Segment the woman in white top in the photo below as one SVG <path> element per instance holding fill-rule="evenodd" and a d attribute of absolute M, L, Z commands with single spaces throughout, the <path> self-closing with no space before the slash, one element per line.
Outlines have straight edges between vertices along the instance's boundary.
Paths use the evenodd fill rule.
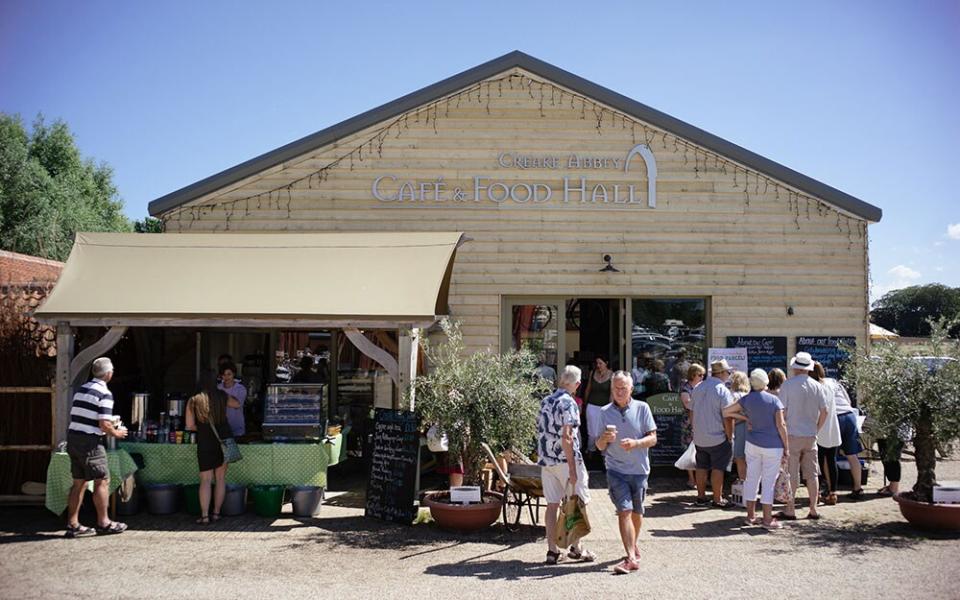
<path fill-rule="evenodd" d="M 826 505 L 833 505 L 837 504 L 836 487 L 838 474 L 836 460 L 838 447 L 842 444 L 836 406 L 835 380 L 826 378 L 825 371 L 821 363 L 815 362 L 810 376 L 822 385 L 827 411 L 827 417 L 817 434 L 818 455 L 820 459 L 820 466 L 825 484 L 821 491 L 821 498 Z"/>

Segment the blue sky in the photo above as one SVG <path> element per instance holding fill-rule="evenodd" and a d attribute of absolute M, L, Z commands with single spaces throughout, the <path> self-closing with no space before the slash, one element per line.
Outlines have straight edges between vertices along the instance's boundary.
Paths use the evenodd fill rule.
<path fill-rule="evenodd" d="M 884 209 L 884 220 L 870 228 L 873 295 L 907 285 L 936 282 L 960 287 L 960 195 L 955 186 L 960 113 L 960 1 L 741 2 L 737 3 L 593 2 L 190 2 L 170 0 L 152 3 L 0 0 L 0 111 L 20 114 L 29 123 L 38 112 L 68 122 L 84 154 L 111 165 L 130 218 L 143 218 L 149 201 L 238 163 L 517 48 L 686 121 Z"/>

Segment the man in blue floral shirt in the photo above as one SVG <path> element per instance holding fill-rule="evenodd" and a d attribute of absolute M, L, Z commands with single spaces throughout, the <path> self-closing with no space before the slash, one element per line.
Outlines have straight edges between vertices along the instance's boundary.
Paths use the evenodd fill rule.
<path fill-rule="evenodd" d="M 556 524 L 559 505 L 563 500 L 568 484 L 586 505 L 590 500 L 587 471 L 584 465 L 580 447 L 580 411 L 573 397 L 581 381 L 581 370 L 574 366 L 566 366 L 560 376 L 558 389 L 542 400 L 537 426 L 539 463 L 542 467 L 541 474 L 543 489 L 547 504 L 545 522 L 548 547 L 546 564 L 555 564 L 565 558 L 556 545 Z M 579 542 L 576 546 L 572 546 L 566 556 L 574 560 L 587 561 L 596 560 L 593 553 L 580 547 Z"/>

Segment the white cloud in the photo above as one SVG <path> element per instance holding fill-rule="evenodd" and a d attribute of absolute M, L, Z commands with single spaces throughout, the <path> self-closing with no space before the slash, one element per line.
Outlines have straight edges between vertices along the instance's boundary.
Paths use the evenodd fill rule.
<path fill-rule="evenodd" d="M 880 298 L 888 292 L 913 285 L 916 281 L 922 277 L 921 273 L 905 265 L 901 264 L 890 269 L 887 273 L 889 276 L 885 282 L 871 285 L 870 292 L 871 303 Z"/>
<path fill-rule="evenodd" d="M 901 281 L 908 283 L 921 277 L 921 273 L 918 272 L 905 265 L 897 265 L 889 270 L 888 273 L 894 277 L 896 281 Z"/>
<path fill-rule="evenodd" d="M 949 238 L 956 240 L 960 240 L 960 223 L 955 224 L 948 224 L 947 229 L 947 234 Z"/>

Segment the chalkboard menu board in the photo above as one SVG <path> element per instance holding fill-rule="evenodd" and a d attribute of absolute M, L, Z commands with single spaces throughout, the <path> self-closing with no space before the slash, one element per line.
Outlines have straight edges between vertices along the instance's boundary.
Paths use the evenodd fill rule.
<path fill-rule="evenodd" d="M 371 465 L 367 486 L 365 516 L 386 520 L 411 525 L 417 514 L 415 503 L 417 467 L 420 444 L 419 421 L 415 413 L 407 411 L 376 408 L 374 418 Z"/>
<path fill-rule="evenodd" d="M 657 445 L 649 449 L 649 454 L 651 465 L 656 466 L 673 465 L 686 449 L 686 446 L 682 444 L 682 433 L 681 428 L 685 410 L 677 393 L 661 393 L 649 397 L 645 400 L 649 405 L 657 426 Z"/>
<path fill-rule="evenodd" d="M 853 348 L 856 344 L 856 337 L 830 336 L 800 336 L 796 338 L 797 352 L 809 352 L 814 360 L 823 364 L 827 376 L 839 380 L 842 374 L 840 363 L 847 359 L 848 353 L 839 348 L 840 343 Z"/>
<path fill-rule="evenodd" d="M 727 336 L 725 345 L 729 348 L 743 348 L 747 349 L 748 371 L 759 368 L 767 372 L 774 368 L 779 368 L 786 371 L 787 367 L 787 338 L 770 336 Z"/>

